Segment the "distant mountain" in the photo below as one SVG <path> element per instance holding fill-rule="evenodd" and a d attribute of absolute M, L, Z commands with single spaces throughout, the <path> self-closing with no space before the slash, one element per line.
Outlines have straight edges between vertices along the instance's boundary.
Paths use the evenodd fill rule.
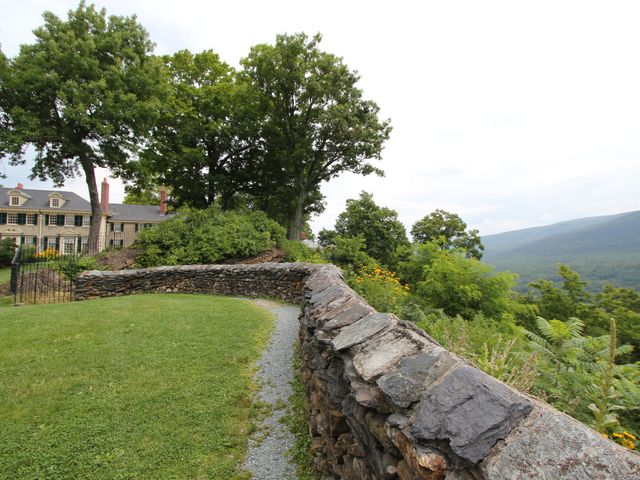
<path fill-rule="evenodd" d="M 600 290 L 605 283 L 640 289 L 640 210 L 614 215 L 584 218 L 541 227 L 530 228 L 482 237 L 485 247 L 484 262 L 496 266 L 498 270 L 506 270 L 520 274 L 520 287 L 540 278 L 555 279 L 557 263 L 564 263 L 569 265 L 591 283 L 591 290 Z"/>

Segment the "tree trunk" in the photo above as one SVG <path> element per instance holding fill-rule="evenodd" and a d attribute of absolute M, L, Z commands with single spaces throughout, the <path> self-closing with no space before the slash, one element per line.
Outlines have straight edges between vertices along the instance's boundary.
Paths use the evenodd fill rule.
<path fill-rule="evenodd" d="M 88 255 L 96 255 L 99 251 L 99 244 L 100 228 L 102 216 L 102 212 L 93 163 L 87 160 L 82 160 L 81 163 L 85 175 L 86 183 L 88 188 L 91 207 L 92 218 L 87 245 Z"/>
<path fill-rule="evenodd" d="M 298 177 L 297 188 L 296 202 L 294 214 L 289 231 L 289 240 L 300 240 L 300 234 L 302 230 L 304 221 L 304 209 L 306 197 L 306 188 L 304 180 L 304 172 L 301 172 Z"/>

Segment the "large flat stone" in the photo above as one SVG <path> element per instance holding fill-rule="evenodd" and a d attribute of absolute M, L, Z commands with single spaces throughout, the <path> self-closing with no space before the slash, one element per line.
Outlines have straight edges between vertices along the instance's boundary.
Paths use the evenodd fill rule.
<path fill-rule="evenodd" d="M 486 478 L 494 480 L 556 479 L 571 480 L 640 480 L 640 456 L 603 438 L 596 432 L 578 421 L 536 401 L 534 410 L 505 440 L 495 447 L 491 454 L 480 464 L 479 468 Z"/>
<path fill-rule="evenodd" d="M 332 300 L 326 300 L 328 296 L 328 298 L 333 299 L 337 296 L 345 293 L 347 288 L 344 284 L 338 283 L 331 285 L 324 289 L 318 292 L 311 295 L 309 301 L 314 305 L 322 305 L 327 302 Z"/>
<path fill-rule="evenodd" d="M 376 312 L 372 307 L 355 299 L 344 306 L 344 308 L 340 307 L 340 311 L 334 315 L 327 315 L 328 321 L 321 327 L 326 331 L 334 330 L 340 328 L 345 327 L 352 324 L 366 316 L 370 315 Z"/>
<path fill-rule="evenodd" d="M 376 377 L 385 373 L 398 362 L 401 358 L 415 354 L 419 348 L 412 342 L 403 337 L 394 337 L 393 334 L 386 334 L 373 347 L 364 349 L 354 356 L 354 366 L 359 375 L 365 380 L 369 381 Z"/>
<path fill-rule="evenodd" d="M 378 379 L 377 384 L 382 391 L 399 407 L 406 408 L 419 401 L 425 388 L 446 373 L 457 361 L 452 355 L 443 348 L 436 345 L 427 345 L 417 355 L 401 359 L 392 370 Z"/>
<path fill-rule="evenodd" d="M 339 351 L 361 343 L 390 325 L 392 316 L 391 318 L 388 314 L 376 313 L 364 317 L 348 326 L 344 327 L 331 343 L 335 351 Z"/>
<path fill-rule="evenodd" d="M 418 408 L 412 429 L 413 435 L 422 440 L 448 440 L 453 451 L 461 457 L 476 464 L 487 456 L 497 441 L 506 437 L 509 433 L 532 409 L 531 402 L 526 397 L 490 376 L 474 368 L 465 366 L 450 371 L 438 382 L 426 390 Z"/>

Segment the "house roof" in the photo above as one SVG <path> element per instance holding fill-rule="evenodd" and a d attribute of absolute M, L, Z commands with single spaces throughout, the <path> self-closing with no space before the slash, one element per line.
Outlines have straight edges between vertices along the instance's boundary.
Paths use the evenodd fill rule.
<path fill-rule="evenodd" d="M 33 210 L 38 211 L 43 210 L 60 212 L 77 211 L 86 212 L 91 213 L 90 203 L 75 193 L 66 191 L 52 190 L 19 189 L 13 188 L 0 187 L 0 208 L 11 210 Z M 27 195 L 26 200 L 21 206 L 11 206 L 9 192 L 14 191 L 23 193 Z M 62 206 L 58 208 L 53 208 L 49 206 L 50 194 L 57 194 L 63 196 L 66 200 Z"/>
<path fill-rule="evenodd" d="M 0 187 L 0 208 L 9 211 L 13 210 L 18 211 L 30 210 L 35 211 L 45 211 L 49 213 L 57 212 L 61 213 L 70 212 L 80 212 L 87 215 L 91 215 L 91 205 L 88 201 L 73 192 L 54 190 L 46 190 L 24 189 Z M 159 205 L 139 205 L 109 204 L 108 216 L 110 221 L 139 221 L 158 222 L 168 219 L 167 215 L 161 214 Z M 20 206 L 10 206 L 10 193 L 15 191 L 22 194 L 26 201 Z M 58 208 L 50 207 L 49 199 L 52 194 L 56 196 L 62 196 L 65 200 L 64 204 Z"/>
<path fill-rule="evenodd" d="M 160 209 L 159 205 L 140 205 L 118 204 L 113 204 L 109 203 L 109 213 L 108 211 L 110 221 L 134 221 L 132 220 L 158 222 L 166 220 L 168 216 L 160 213 Z"/>

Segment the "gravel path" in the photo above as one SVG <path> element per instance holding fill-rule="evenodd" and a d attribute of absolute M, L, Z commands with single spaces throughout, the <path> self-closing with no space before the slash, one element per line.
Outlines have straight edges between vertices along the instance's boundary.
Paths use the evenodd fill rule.
<path fill-rule="evenodd" d="M 258 399 L 273 406 L 273 411 L 266 419 L 263 426 L 249 439 L 249 447 L 243 468 L 252 473 L 254 480 L 297 480 L 295 465 L 285 453 L 293 446 L 294 438 L 285 425 L 279 421 L 286 413 L 286 405 L 292 392 L 291 383 L 293 377 L 292 356 L 299 329 L 298 316 L 300 311 L 298 307 L 282 305 L 264 300 L 256 300 L 257 304 L 270 310 L 277 315 L 275 329 L 261 358 L 257 364 L 258 368 L 256 376 L 261 386 Z"/>

